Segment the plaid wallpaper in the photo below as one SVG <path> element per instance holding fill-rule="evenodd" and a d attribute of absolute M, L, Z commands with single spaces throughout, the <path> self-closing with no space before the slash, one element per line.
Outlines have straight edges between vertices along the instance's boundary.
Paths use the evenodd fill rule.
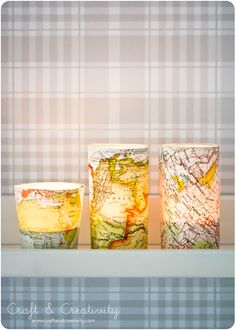
<path fill-rule="evenodd" d="M 160 144 L 172 142 L 200 142 L 219 143 L 221 147 L 222 194 L 232 194 L 234 186 L 234 11 L 231 2 L 46 2 L 9 2 L 2 5 L 2 193 L 13 194 L 13 183 L 44 180 L 81 181 L 87 185 L 87 144 L 94 142 L 123 142 L 147 143 L 151 150 L 150 193 L 158 194 L 158 154 Z"/>
<path fill-rule="evenodd" d="M 82 328 L 118 329 L 127 328 L 175 329 L 194 328 L 228 328 L 232 326 L 234 321 L 234 278 L 100 278 L 2 278 L 2 324 L 7 328 L 15 329 L 40 328 L 73 328 L 77 329 Z M 86 308 L 90 305 L 91 309 L 110 307 L 114 314 L 63 314 L 61 308 L 64 303 L 73 308 Z M 16 307 L 7 308 L 13 303 L 22 308 L 29 308 L 30 304 L 37 305 L 39 314 L 32 314 L 32 321 L 28 315 L 12 314 Z M 55 310 L 53 314 L 48 313 L 48 304 L 51 304 L 51 310 Z M 70 312 L 67 307 L 65 312 Z"/>

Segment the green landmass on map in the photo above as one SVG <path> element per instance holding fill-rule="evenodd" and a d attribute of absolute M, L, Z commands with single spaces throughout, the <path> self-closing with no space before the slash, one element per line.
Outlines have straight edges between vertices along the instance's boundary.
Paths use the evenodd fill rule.
<path fill-rule="evenodd" d="M 66 231 L 58 232 L 47 233 L 39 232 L 34 232 L 24 231 L 20 230 L 22 246 L 24 248 L 37 248 L 41 249 L 45 248 L 46 249 L 50 248 L 55 249 L 61 248 L 62 249 L 76 249 L 78 245 L 78 240 L 79 230 L 78 228 L 74 228 L 74 229 Z"/>
<path fill-rule="evenodd" d="M 148 161 L 143 162 L 134 160 L 131 156 L 121 155 L 119 152 L 110 157 L 100 159 L 99 163 L 92 177 L 93 183 L 93 196 L 90 206 L 91 230 L 91 238 L 92 248 L 116 249 L 147 248 L 147 234 L 148 182 Z"/>

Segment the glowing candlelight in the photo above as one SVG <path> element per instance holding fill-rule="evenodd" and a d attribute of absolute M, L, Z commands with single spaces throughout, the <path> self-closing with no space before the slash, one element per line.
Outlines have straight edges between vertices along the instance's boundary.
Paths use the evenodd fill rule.
<path fill-rule="evenodd" d="M 42 182 L 38 183 L 31 183 L 15 185 L 15 193 L 18 221 L 21 235 L 22 247 L 27 248 L 77 248 L 83 197 L 84 189 L 83 185 L 74 183 L 54 182 Z"/>
<path fill-rule="evenodd" d="M 168 145 L 163 145 L 161 150 L 160 171 L 161 206 L 162 218 L 162 248 L 219 248 L 219 227 L 220 203 L 218 166 L 219 162 L 219 146 L 210 144 L 172 144 Z"/>
<path fill-rule="evenodd" d="M 120 144 L 116 145 L 108 144 L 89 145 L 89 182 L 90 204 L 91 238 L 92 248 L 125 249 L 139 248 L 147 248 L 147 230 L 148 208 L 148 182 L 149 156 L 148 147 L 145 145 L 134 145 Z"/>

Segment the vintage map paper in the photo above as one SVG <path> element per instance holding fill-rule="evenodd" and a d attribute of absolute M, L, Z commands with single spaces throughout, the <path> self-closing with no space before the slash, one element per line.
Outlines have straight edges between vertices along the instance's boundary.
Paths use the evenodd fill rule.
<path fill-rule="evenodd" d="M 147 248 L 147 232 L 148 204 L 148 181 L 149 159 L 148 147 L 144 145 L 89 145 L 89 182 L 90 204 L 91 238 L 92 248 L 115 249 L 140 249 Z"/>
<path fill-rule="evenodd" d="M 70 184 L 61 184 L 53 183 L 53 186 L 61 186 L 61 190 L 59 189 L 54 190 L 49 188 L 51 184 L 47 185 L 47 189 L 41 189 L 46 186 L 45 183 L 37 184 L 15 185 L 15 193 L 17 209 L 18 221 L 21 235 L 22 247 L 27 248 L 77 248 L 78 242 L 78 238 L 83 196 L 83 191 L 84 187 L 81 185 L 74 185 L 80 188 L 69 189 Z"/>
<path fill-rule="evenodd" d="M 162 221 L 161 225 L 162 231 L 162 248 L 176 248 L 181 249 L 194 248 L 198 249 L 205 248 L 218 248 L 220 236 L 219 229 L 220 203 L 218 167 L 219 163 L 219 146 L 215 145 L 174 145 L 163 145 L 161 150 L 160 165 L 160 181 L 161 199 Z"/>

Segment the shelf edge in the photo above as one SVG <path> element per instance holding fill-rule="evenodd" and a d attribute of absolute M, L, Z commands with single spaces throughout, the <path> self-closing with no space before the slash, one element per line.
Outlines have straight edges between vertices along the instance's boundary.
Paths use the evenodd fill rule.
<path fill-rule="evenodd" d="M 129 250 L 124 251 L 90 250 L 24 250 L 14 248 L 10 249 L 2 249 L 2 276 L 17 277 L 111 277 L 212 277 L 234 277 L 234 249 L 206 250 Z"/>

